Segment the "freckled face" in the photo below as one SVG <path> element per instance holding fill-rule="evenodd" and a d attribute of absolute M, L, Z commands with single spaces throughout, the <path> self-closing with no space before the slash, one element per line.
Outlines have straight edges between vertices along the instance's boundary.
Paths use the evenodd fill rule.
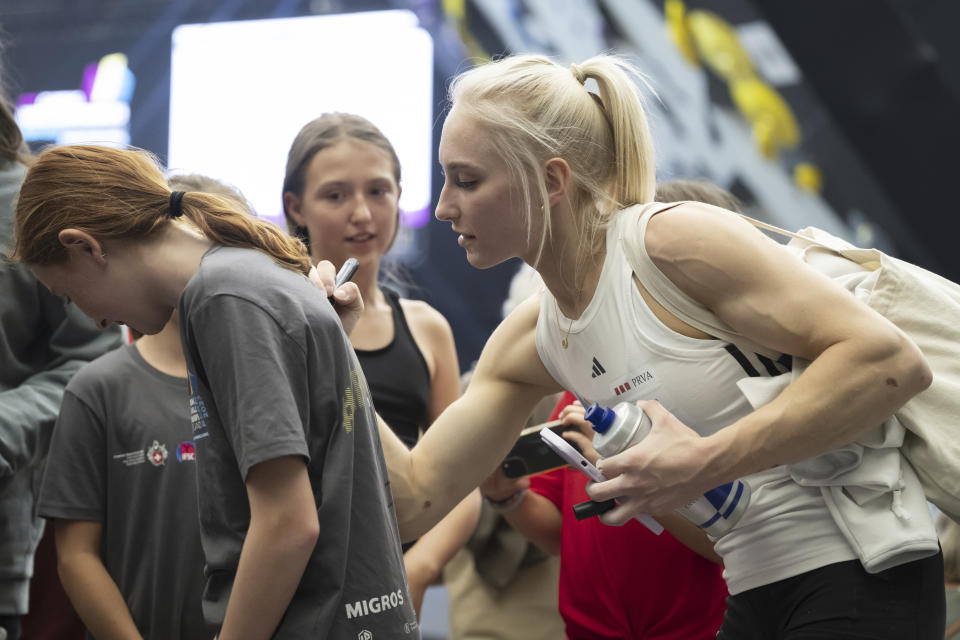
<path fill-rule="evenodd" d="M 387 152 L 368 142 L 347 138 L 314 154 L 307 168 L 302 197 L 288 200 L 288 211 L 298 224 L 308 229 L 313 259 L 327 259 L 340 266 L 349 257 L 356 257 L 362 265 L 369 264 L 375 267 L 389 248 L 397 231 L 400 188 L 396 181 L 392 159 Z"/>
<path fill-rule="evenodd" d="M 458 243 L 466 252 L 467 259 L 472 266 L 483 269 L 496 265 L 512 257 L 525 257 L 530 251 L 523 211 L 522 194 L 507 165 L 499 156 L 489 141 L 489 137 L 473 118 L 454 107 L 445 121 L 439 148 L 439 159 L 445 174 L 445 180 L 436 211 L 437 219 L 450 222 L 455 233 L 459 234 Z"/>
<path fill-rule="evenodd" d="M 172 308 L 161 303 L 140 283 L 136 282 L 120 264 L 114 263 L 107 266 L 93 264 L 91 259 L 78 259 L 70 255 L 64 263 L 30 267 L 36 278 L 55 295 L 66 298 L 72 302 L 101 328 L 106 328 L 112 324 L 126 324 L 144 334 L 155 334 L 163 328 L 173 312 Z"/>

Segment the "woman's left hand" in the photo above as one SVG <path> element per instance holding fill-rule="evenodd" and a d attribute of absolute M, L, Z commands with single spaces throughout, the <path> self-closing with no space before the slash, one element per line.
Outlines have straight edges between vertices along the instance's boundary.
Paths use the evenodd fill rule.
<path fill-rule="evenodd" d="M 332 303 L 341 321 L 344 331 L 348 335 L 352 332 L 359 319 L 364 307 L 362 298 L 359 289 L 355 283 L 348 282 L 335 289 L 334 286 L 335 282 L 336 270 L 331 262 L 323 260 L 309 270 L 309 277 L 313 283 L 323 290 Z"/>
<path fill-rule="evenodd" d="M 710 466 L 709 446 L 707 440 L 681 422 L 656 401 L 638 401 L 638 405 L 651 418 L 651 431 L 642 441 L 611 457 L 601 459 L 597 466 L 608 480 L 604 482 L 587 484 L 587 492 L 593 500 L 600 501 L 615 498 L 619 503 L 616 508 L 600 516 L 604 524 L 621 525 L 635 515 L 643 513 L 654 515 L 665 513 L 690 502 L 693 498 L 713 487 L 712 479 L 704 477 Z"/>

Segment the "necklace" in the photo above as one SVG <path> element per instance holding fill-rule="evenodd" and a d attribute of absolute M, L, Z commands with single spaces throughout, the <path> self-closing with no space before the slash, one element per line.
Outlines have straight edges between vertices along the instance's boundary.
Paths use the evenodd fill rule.
<path fill-rule="evenodd" d="M 569 344 L 568 339 L 572 330 L 573 320 L 569 319 L 568 327 L 561 340 L 561 345 L 563 349 L 567 349 Z M 560 325 L 560 320 L 559 320 L 561 313 L 555 297 L 554 300 L 556 313 L 555 320 L 559 333 L 563 331 Z"/>

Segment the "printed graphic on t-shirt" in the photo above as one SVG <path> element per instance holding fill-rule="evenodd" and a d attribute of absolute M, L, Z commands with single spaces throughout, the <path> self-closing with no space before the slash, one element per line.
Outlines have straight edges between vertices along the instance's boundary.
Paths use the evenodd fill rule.
<path fill-rule="evenodd" d="M 591 372 L 591 378 L 596 378 L 606 373 L 606 370 L 597 358 L 598 357 L 594 356 L 592 361 Z"/>
<path fill-rule="evenodd" d="M 194 441 L 208 436 L 207 427 L 208 412 L 204 402 L 198 391 L 198 381 L 196 375 L 189 371 L 188 376 L 188 386 L 192 431 L 194 435 Z"/>
<path fill-rule="evenodd" d="M 342 419 L 343 427 L 346 433 L 351 433 L 354 427 L 356 412 L 371 404 L 369 389 L 363 376 L 358 373 L 360 369 L 358 362 L 354 359 L 351 364 L 350 375 L 350 385 L 343 391 L 342 398 L 343 415 Z"/>
<path fill-rule="evenodd" d="M 133 451 L 115 454 L 113 455 L 113 459 L 120 462 L 125 466 L 133 466 L 145 463 L 146 461 L 146 455 L 145 450 L 141 449 Z"/>
<path fill-rule="evenodd" d="M 151 444 L 147 448 L 114 454 L 111 458 L 127 467 L 139 465 L 149 462 L 156 467 L 163 467 L 168 457 L 168 452 L 165 444 L 161 443 L 157 440 L 153 440 Z"/>
<path fill-rule="evenodd" d="M 373 615 L 388 611 L 404 604 L 403 589 L 397 589 L 396 591 L 345 604 L 346 612 L 346 617 L 349 619 Z"/>
<path fill-rule="evenodd" d="M 165 463 L 168 456 L 168 453 L 165 445 L 160 443 L 155 439 L 147 450 L 147 459 L 155 466 L 163 466 Z"/>
<path fill-rule="evenodd" d="M 188 462 L 196 460 L 196 451 L 194 443 L 190 441 L 179 443 L 176 450 L 176 457 L 179 462 Z"/>
<path fill-rule="evenodd" d="M 611 392 L 613 396 L 620 396 L 632 392 L 633 399 L 649 398 L 655 389 L 660 386 L 659 380 L 652 369 L 648 367 L 644 367 L 613 381 L 612 385 L 606 389 L 607 394 Z"/>

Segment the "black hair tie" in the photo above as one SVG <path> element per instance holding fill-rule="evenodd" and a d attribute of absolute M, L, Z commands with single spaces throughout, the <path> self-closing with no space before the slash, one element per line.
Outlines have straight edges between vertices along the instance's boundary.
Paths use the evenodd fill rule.
<path fill-rule="evenodd" d="M 170 195 L 169 200 L 170 210 L 169 214 L 171 218 L 178 218 L 183 215 L 182 206 L 182 200 L 185 193 L 184 191 L 173 191 Z"/>

